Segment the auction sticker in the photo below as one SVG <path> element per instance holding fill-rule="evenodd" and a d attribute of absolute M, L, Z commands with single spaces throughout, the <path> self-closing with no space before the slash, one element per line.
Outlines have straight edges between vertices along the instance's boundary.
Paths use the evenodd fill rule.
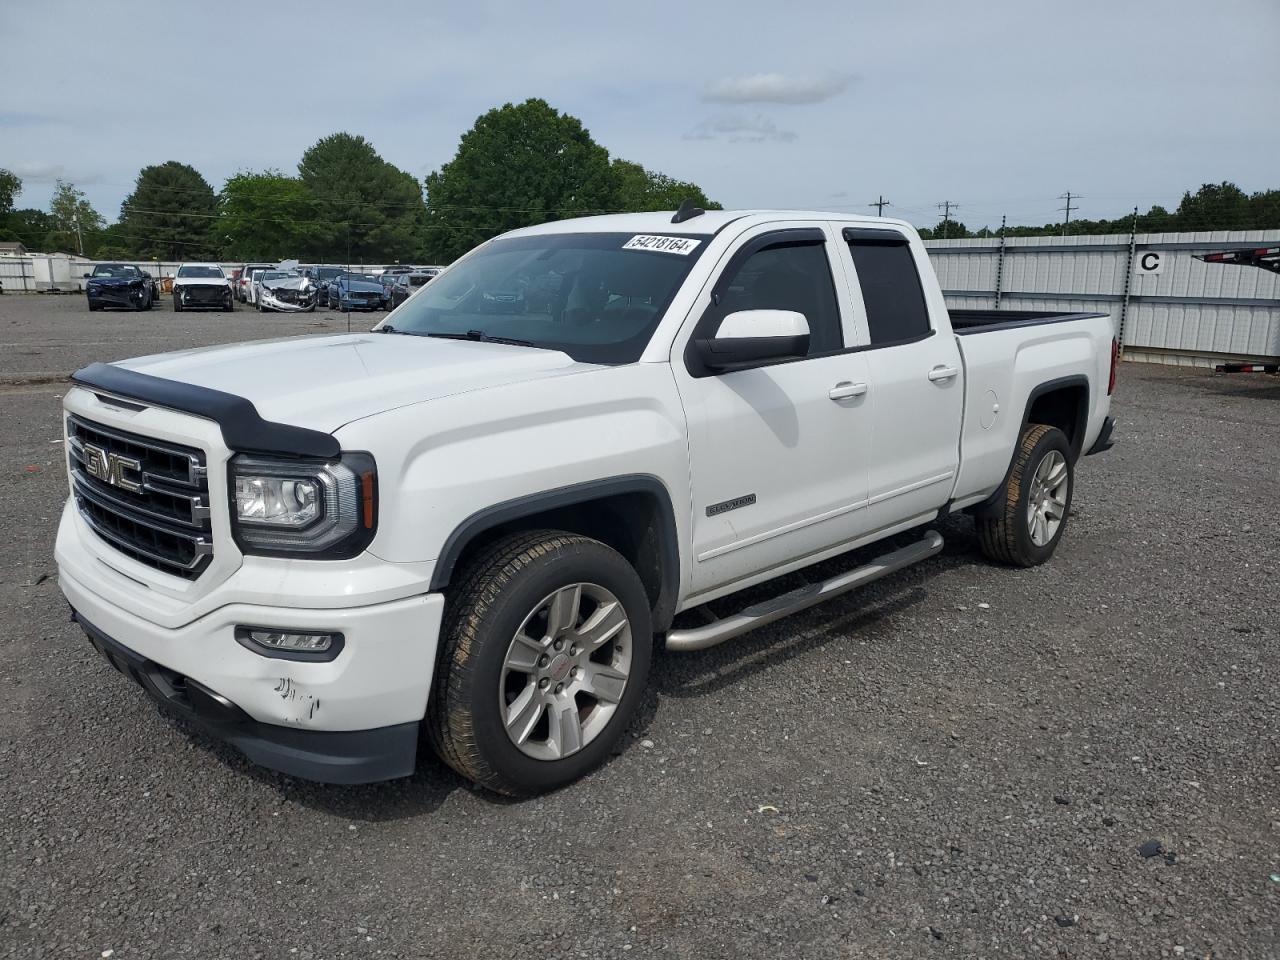
<path fill-rule="evenodd" d="M 687 255 L 694 251 L 701 241 L 682 237 L 654 235 L 636 235 L 626 242 L 621 249 L 635 249 L 669 253 L 681 255 Z"/>

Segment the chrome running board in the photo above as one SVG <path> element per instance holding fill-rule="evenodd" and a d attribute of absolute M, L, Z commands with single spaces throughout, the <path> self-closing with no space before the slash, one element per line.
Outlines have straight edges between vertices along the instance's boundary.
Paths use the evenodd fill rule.
<path fill-rule="evenodd" d="M 840 595 L 940 553 L 944 540 L 937 532 L 931 531 L 920 541 L 886 554 L 864 565 L 822 582 L 805 585 L 775 598 L 752 605 L 735 614 L 696 628 L 673 630 L 667 634 L 666 648 L 677 651 L 694 651 L 708 648 Z"/>

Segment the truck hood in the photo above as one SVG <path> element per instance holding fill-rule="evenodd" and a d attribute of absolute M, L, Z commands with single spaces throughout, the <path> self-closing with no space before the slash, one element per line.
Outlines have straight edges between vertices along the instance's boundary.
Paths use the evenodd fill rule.
<path fill-rule="evenodd" d="M 371 415 L 441 397 L 517 382 L 596 370 L 596 365 L 576 362 L 562 352 L 501 344 L 382 334 L 299 337 L 204 348 L 121 361 L 116 365 L 150 375 L 210 388 L 250 399 L 264 419 L 327 432 Z"/>

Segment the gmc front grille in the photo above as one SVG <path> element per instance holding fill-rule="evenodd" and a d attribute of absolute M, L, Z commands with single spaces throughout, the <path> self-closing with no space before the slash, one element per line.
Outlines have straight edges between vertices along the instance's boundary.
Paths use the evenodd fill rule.
<path fill-rule="evenodd" d="M 67 420 L 68 452 L 72 492 L 82 519 L 106 544 L 140 562 L 185 579 L 196 579 L 212 561 L 213 551 L 207 471 L 204 453 L 198 449 L 149 438 L 97 423 L 72 415 Z"/>

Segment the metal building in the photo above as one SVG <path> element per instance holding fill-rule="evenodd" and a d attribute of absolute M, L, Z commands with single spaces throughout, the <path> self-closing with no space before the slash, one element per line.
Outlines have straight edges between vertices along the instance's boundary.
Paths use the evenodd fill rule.
<path fill-rule="evenodd" d="M 1127 359 L 1206 366 L 1227 360 L 1274 360 L 1280 356 L 1280 274 L 1248 266 L 1200 261 L 1197 254 L 1280 246 L 1280 231 L 1219 231 L 1196 233 L 966 239 L 925 242 L 949 305 L 958 308 L 1098 311 L 1111 313 Z"/>

